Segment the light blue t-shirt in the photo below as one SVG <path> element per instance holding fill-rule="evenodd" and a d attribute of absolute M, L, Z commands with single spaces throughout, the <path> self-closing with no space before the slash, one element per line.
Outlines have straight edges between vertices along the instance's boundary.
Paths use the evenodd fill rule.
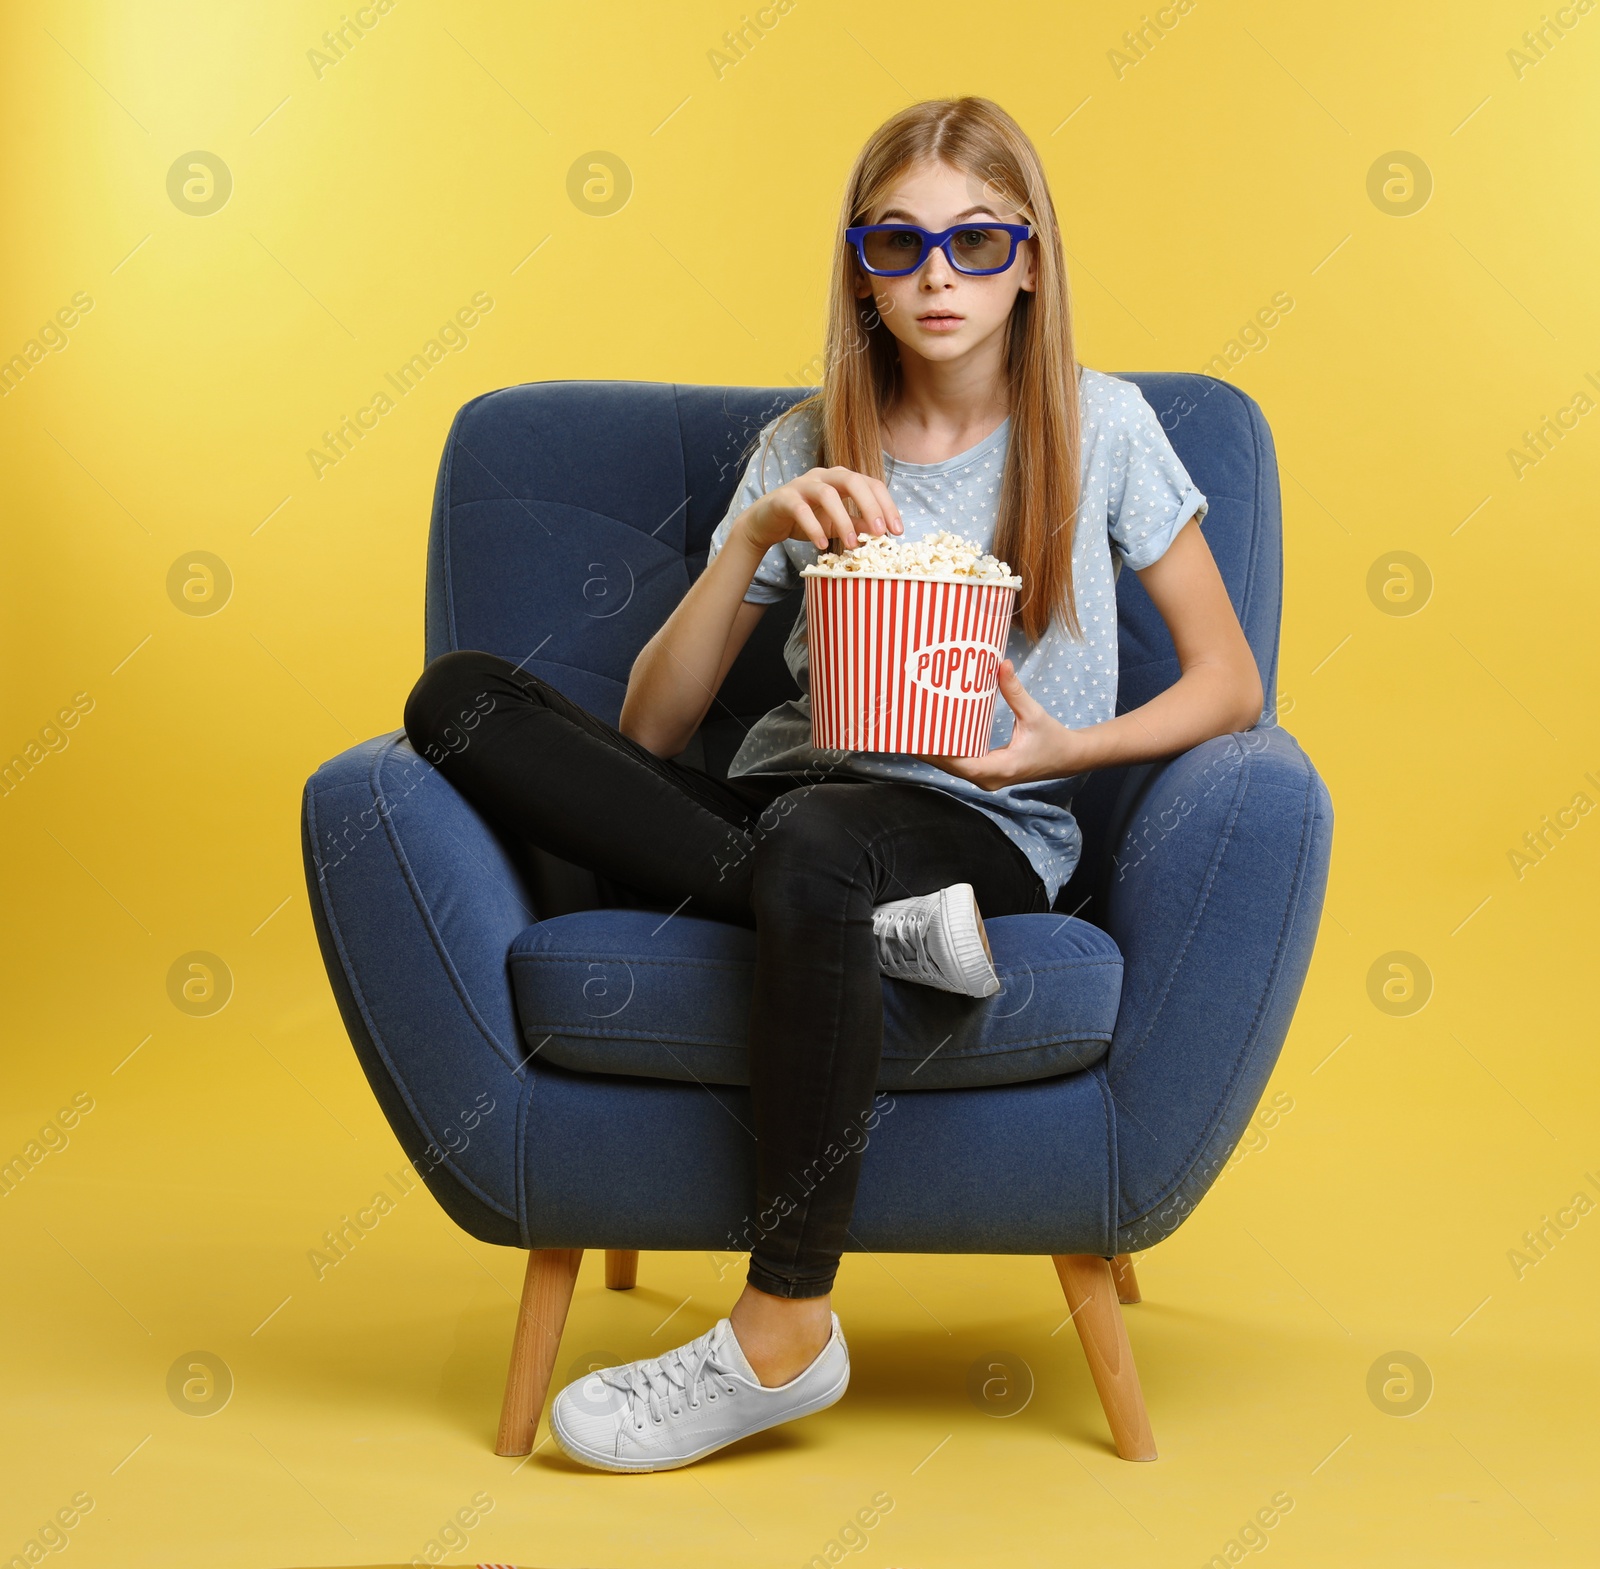
<path fill-rule="evenodd" d="M 1082 448 L 1080 505 L 1073 549 L 1073 583 L 1082 639 L 1071 638 L 1058 615 L 1032 645 L 1014 620 L 1006 649 L 1026 690 L 1057 720 L 1074 729 L 1114 718 L 1118 675 L 1115 579 L 1123 561 L 1140 571 L 1160 558 L 1190 516 L 1203 520 L 1208 505 L 1174 451 L 1154 411 L 1136 385 L 1085 367 L 1079 377 Z M 1085 774 L 1019 784 L 991 792 L 908 755 L 817 750 L 811 746 L 806 619 L 803 601 L 783 653 L 802 695 L 771 710 L 752 727 L 729 766 L 730 775 L 806 771 L 921 783 L 962 799 L 995 821 L 1030 859 L 1052 902 L 1077 865 L 1082 839 L 1070 803 Z M 903 463 L 883 454 L 885 482 L 901 511 L 905 541 L 917 541 L 945 528 L 992 549 L 1011 418 L 969 450 L 934 464 Z M 815 409 L 769 422 L 709 548 L 714 559 L 738 516 L 763 494 L 815 467 L 820 423 Z M 766 552 L 744 599 L 771 604 L 802 588 L 801 569 L 817 558 L 815 545 L 791 538 Z M 1006 745 L 1014 718 L 1002 696 L 996 700 L 990 748 Z"/>

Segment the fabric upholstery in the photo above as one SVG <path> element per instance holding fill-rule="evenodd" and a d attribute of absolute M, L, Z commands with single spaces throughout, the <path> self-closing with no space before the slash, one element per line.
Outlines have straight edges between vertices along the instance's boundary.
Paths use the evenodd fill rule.
<path fill-rule="evenodd" d="M 997 920 L 1058 924 L 1053 938 L 1006 934 L 1004 953 L 1034 964 L 1042 942 L 1082 942 L 1082 963 L 1052 980 L 1044 1031 L 980 1007 L 963 1010 L 885 983 L 894 1044 L 881 1092 L 892 1101 L 866 1147 L 850 1246 L 878 1251 L 1114 1252 L 1159 1241 L 1193 1209 L 1243 1132 L 1283 1043 L 1310 960 L 1331 855 L 1332 803 L 1308 758 L 1274 720 L 1282 569 L 1280 501 L 1271 435 L 1257 405 L 1239 390 L 1201 375 L 1133 374 L 1211 506 L 1204 528 L 1263 674 L 1263 722 L 1170 760 L 1096 773 L 1075 805 L 1085 834 L 1084 860 L 1048 915 Z M 739 1060 L 740 931 L 642 930 L 641 912 L 586 909 L 584 875 L 508 848 L 396 730 L 333 757 L 307 781 L 301 814 L 305 867 L 320 946 L 346 1029 L 394 1133 L 450 1216 L 481 1240 L 518 1245 L 736 1250 L 753 1194 L 753 1143 Z M 697 575 L 756 431 L 802 390 L 560 381 L 508 388 L 472 401 L 456 417 L 441 465 L 428 546 L 426 653 L 476 646 L 513 658 L 614 722 L 633 657 Z M 658 1018 L 714 1055 L 718 1073 L 666 1077 L 643 1032 L 605 1038 L 580 1013 L 579 965 L 626 963 L 637 978 L 671 931 L 672 965 L 641 983 Z M 780 657 L 788 607 L 774 606 L 735 665 L 688 757 L 721 770 L 750 722 L 792 690 Z M 1131 571 L 1118 580 L 1122 708 L 1142 702 L 1177 676 L 1170 638 Z M 920 1045 L 932 1071 L 948 1032 L 960 1070 L 990 1075 L 1009 1058 L 1051 1076 L 922 1089 L 888 1088 Z M 1115 1009 L 1105 1009 L 1112 960 L 1122 968 Z"/>
<path fill-rule="evenodd" d="M 754 970 L 755 932 L 721 922 L 641 911 L 601 910 L 571 914 L 530 926 L 512 944 L 509 961 L 525 1045 L 544 1059 L 575 1070 L 734 1085 L 749 1084 L 747 1024 Z M 878 1087 L 890 1090 L 939 1089 L 1013 1083 L 1081 1070 L 1104 1057 L 1116 1020 L 1122 977 L 1121 957 L 1108 934 L 1084 922 L 1051 914 L 995 917 L 985 923 L 1003 989 L 990 999 L 971 998 L 884 978 L 884 1050 Z"/>

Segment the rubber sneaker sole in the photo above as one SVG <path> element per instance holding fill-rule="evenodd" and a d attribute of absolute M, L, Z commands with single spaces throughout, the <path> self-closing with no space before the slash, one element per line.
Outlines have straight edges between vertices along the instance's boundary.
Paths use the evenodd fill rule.
<path fill-rule="evenodd" d="M 958 883 L 938 891 L 937 929 L 944 938 L 942 946 L 948 958 L 942 970 L 955 972 L 945 974 L 946 989 L 961 995 L 980 997 L 992 996 L 1001 989 L 975 893 L 970 883 Z"/>

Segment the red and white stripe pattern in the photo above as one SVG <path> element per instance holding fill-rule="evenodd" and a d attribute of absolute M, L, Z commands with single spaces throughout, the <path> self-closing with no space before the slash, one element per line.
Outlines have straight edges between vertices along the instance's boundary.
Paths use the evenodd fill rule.
<path fill-rule="evenodd" d="M 819 749 L 973 757 L 988 752 L 998 681 L 998 665 L 1004 654 L 1017 589 L 1008 584 L 852 574 L 806 575 L 812 744 Z"/>

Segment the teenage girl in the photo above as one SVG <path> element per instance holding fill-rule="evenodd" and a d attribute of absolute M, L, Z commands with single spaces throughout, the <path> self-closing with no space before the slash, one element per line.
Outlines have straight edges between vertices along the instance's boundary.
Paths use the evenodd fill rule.
<path fill-rule="evenodd" d="M 849 1357 L 830 1295 L 848 1230 L 880 1063 L 883 973 L 982 996 L 994 988 L 978 916 L 1048 911 L 1080 852 L 1070 798 L 1089 770 L 1169 755 L 1257 722 L 1263 701 L 1258 671 L 1200 528 L 1207 507 L 1136 386 L 1076 364 L 1061 237 L 1042 163 L 1022 129 L 991 100 L 969 97 L 911 105 L 873 133 L 851 169 L 834 249 L 824 387 L 767 425 L 698 580 L 637 657 L 615 729 L 512 663 L 481 651 L 448 652 L 429 664 L 405 706 L 407 736 L 500 829 L 686 913 L 753 926 L 758 941 L 748 1042 L 758 1178 L 747 1282 L 728 1316 L 685 1346 L 569 1384 L 551 1404 L 552 1432 L 570 1456 L 598 1468 L 639 1472 L 687 1464 L 745 1435 L 832 1405 L 848 1384 Z M 1023 578 L 988 754 L 968 759 L 811 751 L 806 699 L 781 705 L 752 728 L 723 782 L 678 760 L 767 605 L 797 590 L 805 563 L 880 533 L 915 541 L 942 527 L 972 538 Z M 1182 675 L 1150 702 L 1118 716 L 1115 573 L 1135 569 L 1172 635 Z M 803 609 L 785 653 L 803 694 L 808 685 Z"/>

